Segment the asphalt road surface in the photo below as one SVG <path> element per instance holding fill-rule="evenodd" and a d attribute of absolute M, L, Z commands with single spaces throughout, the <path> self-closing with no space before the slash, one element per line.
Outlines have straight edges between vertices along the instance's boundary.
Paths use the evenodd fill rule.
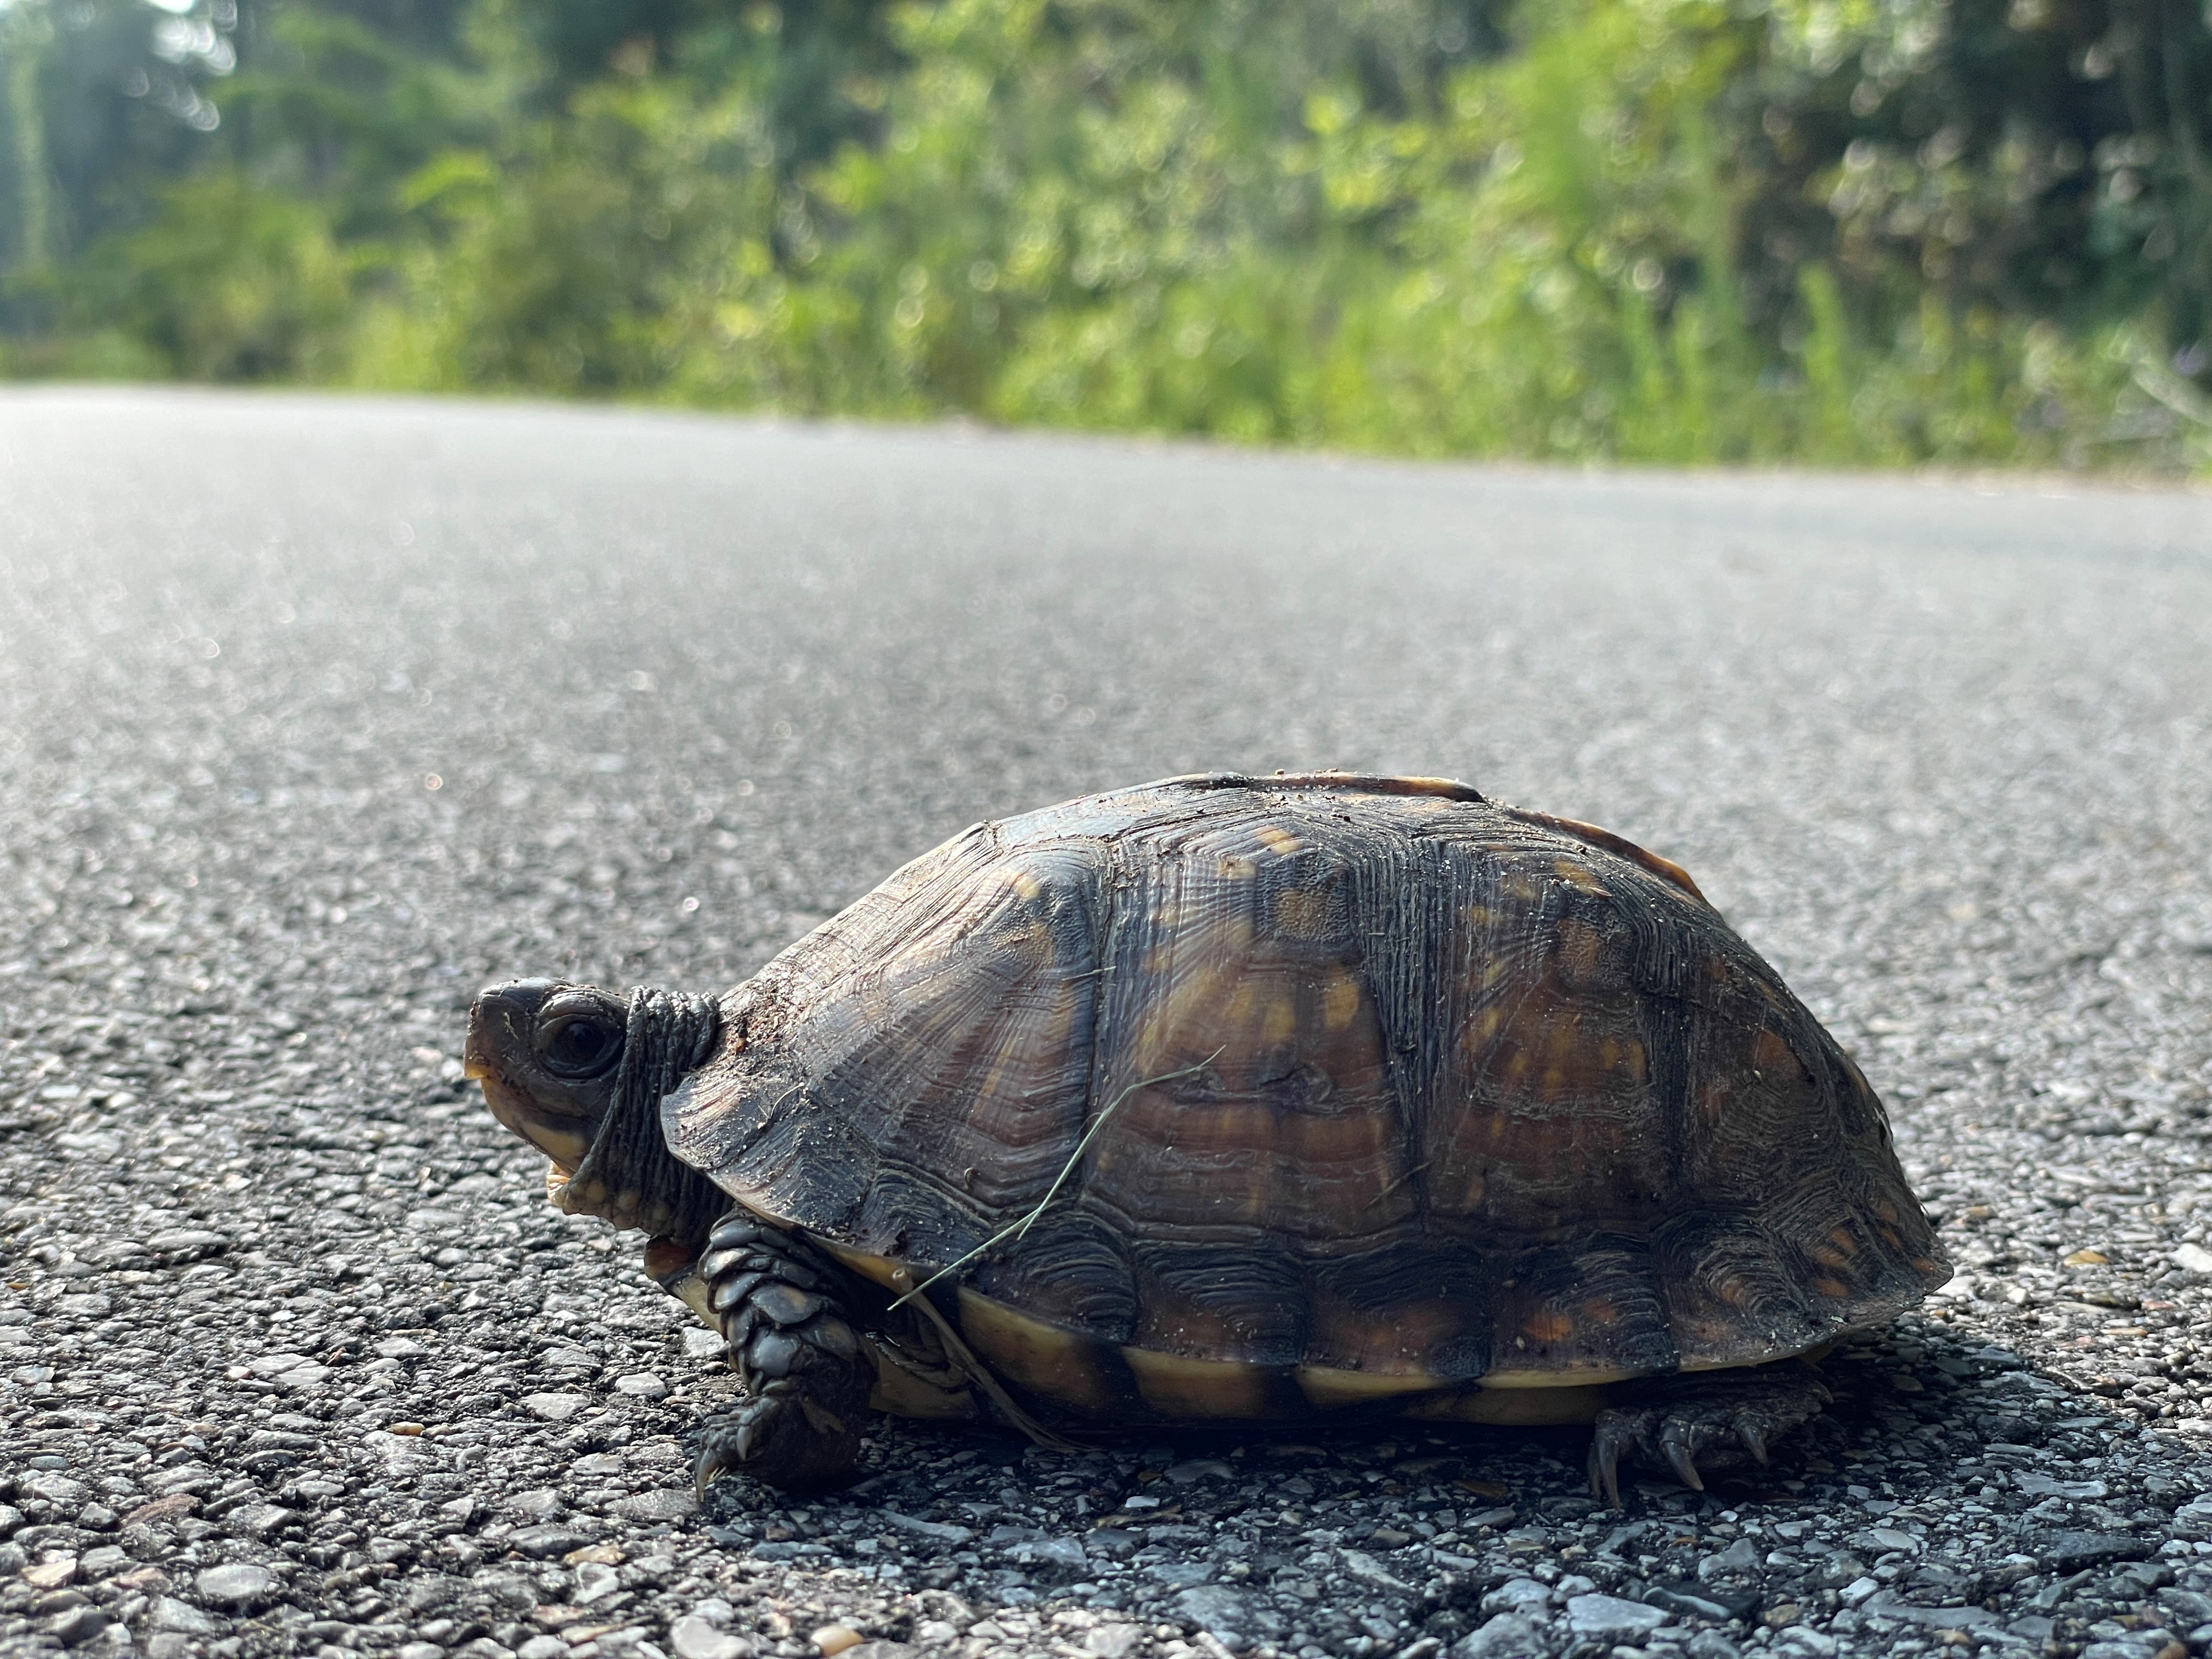
<path fill-rule="evenodd" d="M 946 1659 L 1498 1656 L 1904 1653 L 1979 1643 L 2008 1653 L 2179 1659 L 2212 1629 L 2212 497 L 2076 484 L 1587 474 L 1354 462 L 949 430 L 863 432 L 623 411 L 77 390 L 0 394 L 0 1651 L 803 1659 L 855 1637 Z M 1582 1432 L 1218 1433 L 1057 1455 L 986 1435 L 895 1425 L 872 1439 L 861 1486 L 801 1503 L 726 1479 L 695 1513 L 685 1471 L 694 1428 L 735 1386 L 607 1230 L 546 1209 L 540 1159 L 498 1129 L 458 1074 L 461 1011 L 480 982 L 532 972 L 719 991 L 912 855 L 973 821 L 1168 773 L 1331 766 L 1460 775 L 1499 798 L 1605 823 L 1680 861 L 1857 1056 L 1893 1109 L 1901 1151 L 1963 1271 L 1923 1315 L 1826 1361 L 1838 1403 L 1760 1474 L 1699 1494 L 1647 1477 L 1616 1516 L 1586 1495 Z"/>

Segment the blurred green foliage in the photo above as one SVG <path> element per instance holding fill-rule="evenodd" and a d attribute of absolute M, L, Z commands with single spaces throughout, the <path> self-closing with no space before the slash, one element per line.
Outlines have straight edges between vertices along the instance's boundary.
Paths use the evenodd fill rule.
<path fill-rule="evenodd" d="M 2200 466 L 2212 431 L 2212 31 L 2190 0 L 12 0 L 0 17 L 8 146 L 0 179 L 0 347 L 9 371 L 548 392 L 819 413 L 985 418 L 1401 452 L 1661 460 Z"/>

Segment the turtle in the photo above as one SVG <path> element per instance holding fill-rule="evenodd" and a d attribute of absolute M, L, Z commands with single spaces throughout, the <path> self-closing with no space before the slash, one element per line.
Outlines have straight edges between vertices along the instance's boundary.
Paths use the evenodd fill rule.
<path fill-rule="evenodd" d="M 849 1479 L 872 1413 L 997 1423 L 1043 1442 L 1228 1420 L 1591 1425 L 1590 1486 L 1618 1505 L 1624 1459 L 1703 1486 L 1703 1473 L 1752 1461 L 1830 1402 L 1814 1362 L 1843 1336 L 1893 1321 L 1950 1274 L 1895 1154 L 1884 1106 L 1847 1054 L 1675 864 L 1595 825 L 1501 804 L 1451 780 L 1330 773 L 1178 776 L 974 826 L 908 864 L 720 997 L 530 979 L 491 987 L 472 1006 L 464 1062 L 497 1119 L 547 1155 L 553 1204 L 647 1233 L 646 1271 L 720 1333 L 743 1387 L 736 1409 L 704 1426 L 698 1483 L 734 1469 L 786 1489 Z"/>

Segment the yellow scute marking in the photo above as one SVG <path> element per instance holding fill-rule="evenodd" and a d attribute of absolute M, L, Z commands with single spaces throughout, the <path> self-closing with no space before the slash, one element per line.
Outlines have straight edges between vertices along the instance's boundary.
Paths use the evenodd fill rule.
<path fill-rule="evenodd" d="M 1254 981 L 1246 980 L 1236 984 L 1223 1011 L 1224 1023 L 1233 1029 L 1248 1028 L 1253 1022 L 1253 1013 L 1261 994 L 1261 988 Z"/>
<path fill-rule="evenodd" d="M 1087 1340 L 963 1286 L 958 1294 L 961 1329 L 969 1343 L 1005 1377 L 1041 1395 L 1098 1413 L 1110 1412 L 1118 1402 L 1098 1372 Z"/>
<path fill-rule="evenodd" d="M 1362 1004 L 1362 990 L 1358 981 L 1348 971 L 1338 969 L 1330 973 L 1322 988 L 1322 1006 L 1324 1023 L 1331 1031 L 1340 1031 L 1350 1026 L 1358 1016 Z"/>
<path fill-rule="evenodd" d="M 1796 1057 L 1785 1041 L 1771 1030 L 1762 1029 L 1754 1042 L 1752 1055 L 1753 1067 L 1761 1073 L 1792 1073 L 1797 1069 Z"/>
<path fill-rule="evenodd" d="M 1272 851 L 1280 855 L 1287 856 L 1304 849 L 1304 843 L 1296 834 L 1278 826 L 1267 826 L 1258 831 L 1259 839 Z"/>
<path fill-rule="evenodd" d="M 1495 1370 L 1483 1376 L 1480 1385 L 1485 1391 L 1498 1390 L 1553 1391 L 1622 1381 L 1638 1374 L 1624 1367 L 1590 1364 L 1564 1369 L 1509 1370 Z"/>
<path fill-rule="evenodd" d="M 812 1241 L 846 1267 L 886 1288 L 899 1289 L 896 1278 L 902 1270 L 902 1264 L 817 1237 Z"/>
<path fill-rule="evenodd" d="M 1560 1340 L 1571 1334 L 1574 1328 L 1574 1321 L 1564 1312 L 1548 1310 L 1536 1313 L 1524 1322 L 1522 1331 L 1533 1340 L 1543 1343 L 1550 1343 Z"/>
<path fill-rule="evenodd" d="M 1267 1409 L 1267 1372 L 1242 1362 L 1201 1360 L 1132 1346 L 1120 1349 L 1146 1403 L 1166 1416 L 1184 1418 L 1250 1419 L 1273 1414 Z"/>
<path fill-rule="evenodd" d="M 1595 896 L 1603 896 L 1607 890 L 1589 869 L 1575 860 L 1562 859 L 1554 861 L 1554 869 L 1562 879 L 1583 891 Z"/>
<path fill-rule="evenodd" d="M 1430 1376 L 1358 1371 L 1333 1367 L 1300 1365 L 1293 1374 L 1299 1388 L 1311 1403 L 1322 1408 L 1358 1404 L 1400 1395 L 1432 1392 L 1447 1385 L 1440 1379 Z"/>
<path fill-rule="evenodd" d="M 1449 1421 L 1504 1426 L 1545 1426 L 1593 1421 L 1606 1401 L 1606 1389 L 1602 1384 L 1581 1383 L 1557 1388 L 1501 1389 L 1492 1386 L 1417 1401 L 1404 1409 L 1404 1417 L 1429 1421 Z"/>

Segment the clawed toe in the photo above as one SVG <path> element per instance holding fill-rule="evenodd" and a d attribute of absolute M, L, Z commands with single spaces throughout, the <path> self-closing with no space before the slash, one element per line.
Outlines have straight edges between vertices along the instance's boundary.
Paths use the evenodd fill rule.
<path fill-rule="evenodd" d="M 741 1469 L 757 1457 L 766 1435 L 768 1414 L 776 1407 L 774 1401 L 764 1399 L 750 1401 L 730 1419 L 709 1426 L 695 1465 L 695 1494 L 702 1501 L 708 1486 L 723 1472 Z"/>
<path fill-rule="evenodd" d="M 1601 1422 L 1600 1428 L 1593 1439 L 1589 1462 L 1589 1489 L 1594 1496 L 1603 1496 L 1610 1506 L 1617 1509 L 1620 1507 L 1618 1472 L 1620 1447 L 1607 1432 Z"/>
<path fill-rule="evenodd" d="M 1599 1413 L 1589 1455 L 1590 1490 L 1620 1509 L 1619 1467 L 1624 1455 L 1655 1468 L 1664 1467 L 1692 1492 L 1705 1490 L 1702 1462 L 1708 1469 L 1768 1462 L 1771 1442 L 1814 1415 L 1830 1401 L 1829 1392 L 1808 1368 L 1793 1370 L 1667 1378 L 1637 1386 L 1624 1404 Z"/>
<path fill-rule="evenodd" d="M 1691 1490 L 1703 1492 L 1705 1487 L 1690 1448 L 1682 1437 L 1678 1425 L 1670 1424 L 1668 1431 L 1662 1443 L 1667 1462 L 1678 1480 Z"/>
<path fill-rule="evenodd" d="M 694 1466 L 694 1482 L 695 1501 L 703 1502 L 708 1486 L 724 1472 L 732 1467 L 731 1462 L 724 1456 L 717 1445 L 711 1441 L 702 1446 Z"/>
<path fill-rule="evenodd" d="M 1589 1486 L 1593 1495 L 1602 1495 L 1612 1508 L 1621 1508 L 1619 1479 L 1620 1460 L 1645 1439 L 1650 1431 L 1649 1413 L 1633 1411 L 1602 1410 L 1596 1420 L 1589 1458 Z"/>
<path fill-rule="evenodd" d="M 786 1384 L 769 1390 L 744 1402 L 733 1413 L 708 1426 L 694 1469 L 695 1491 L 702 1499 L 708 1486 L 725 1472 L 741 1472 L 781 1488 L 832 1486 L 850 1477 L 858 1449 L 858 1434 L 848 1420 Z"/>
<path fill-rule="evenodd" d="M 1739 1417 L 1736 1426 L 1739 1439 L 1758 1465 L 1763 1468 L 1768 1464 L 1769 1457 L 1765 1436 L 1758 1425 L 1747 1418 Z"/>

